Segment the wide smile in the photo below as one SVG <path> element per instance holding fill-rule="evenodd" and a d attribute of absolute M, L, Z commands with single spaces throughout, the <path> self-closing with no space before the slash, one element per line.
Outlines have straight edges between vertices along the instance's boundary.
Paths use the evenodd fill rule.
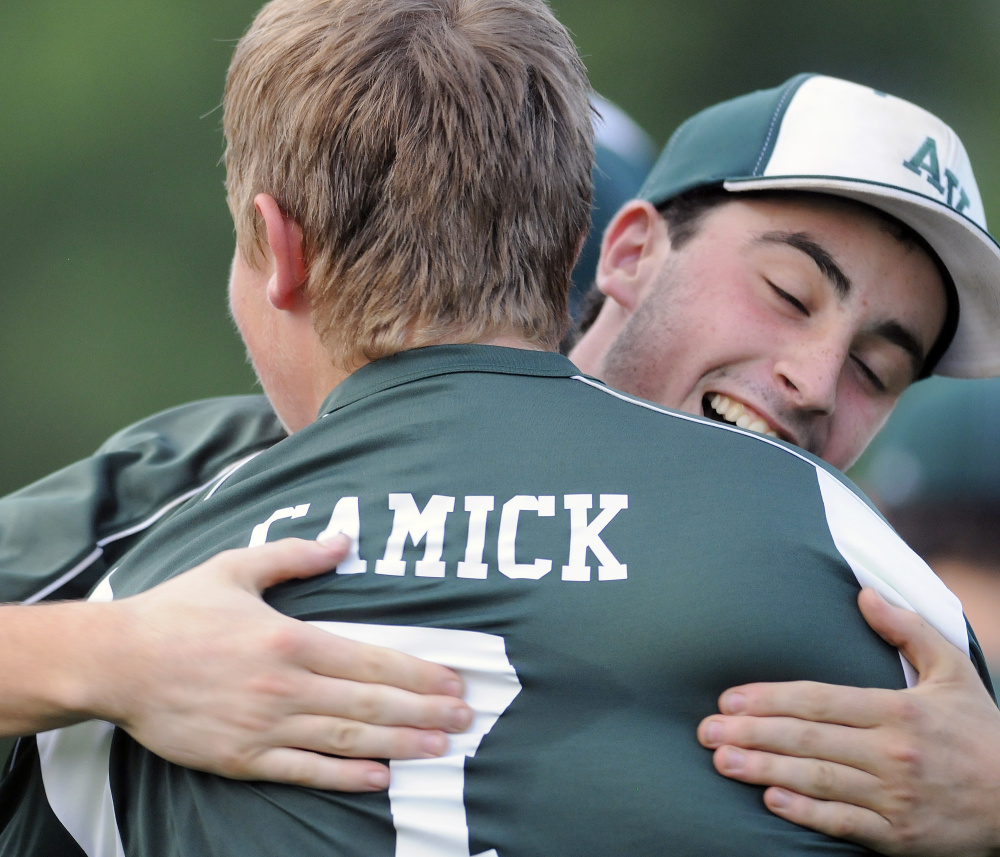
<path fill-rule="evenodd" d="M 710 392 L 703 397 L 703 413 L 708 418 L 762 434 L 774 438 L 780 438 L 778 431 L 760 414 L 748 406 L 723 394 Z"/>

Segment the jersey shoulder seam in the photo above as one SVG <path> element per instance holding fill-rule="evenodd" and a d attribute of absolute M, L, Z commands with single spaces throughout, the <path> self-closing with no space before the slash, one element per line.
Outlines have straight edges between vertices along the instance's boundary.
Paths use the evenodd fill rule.
<path fill-rule="evenodd" d="M 31 604 L 39 602 L 60 589 L 85 571 L 102 557 L 106 546 L 140 532 L 152 526 L 165 515 L 173 509 L 207 489 L 217 487 L 238 469 L 258 455 L 263 449 L 229 464 L 205 483 L 181 493 L 164 504 L 151 515 L 137 523 L 95 541 L 94 546 L 90 553 L 58 578 L 24 600 L 21 604 Z"/>

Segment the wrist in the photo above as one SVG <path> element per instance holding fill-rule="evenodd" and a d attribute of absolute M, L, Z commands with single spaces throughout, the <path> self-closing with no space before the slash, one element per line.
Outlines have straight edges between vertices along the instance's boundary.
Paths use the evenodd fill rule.
<path fill-rule="evenodd" d="M 61 612 L 60 636 L 63 653 L 58 664 L 53 665 L 54 680 L 52 694 L 54 717 L 73 723 L 94 718 L 118 723 L 125 715 L 124 699 L 120 689 L 127 676 L 125 654 L 132 646 L 128 626 L 128 609 L 124 602 L 104 603 L 83 602 L 53 606 Z"/>
<path fill-rule="evenodd" d="M 95 717 L 106 718 L 112 711 L 105 701 L 115 698 L 110 682 L 115 680 L 114 647 L 122 645 L 118 624 L 119 611 L 106 604 L 69 602 L 28 606 L 12 605 L 0 607 L 0 651 L 4 652 L 3 669 L 0 673 L 0 735 L 9 736 L 37 733 Z"/>

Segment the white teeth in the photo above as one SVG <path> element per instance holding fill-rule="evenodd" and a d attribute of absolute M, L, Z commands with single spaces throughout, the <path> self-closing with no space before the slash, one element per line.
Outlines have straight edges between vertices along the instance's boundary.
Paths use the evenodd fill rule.
<path fill-rule="evenodd" d="M 715 394 L 710 403 L 712 409 L 727 421 L 739 427 L 775 438 L 779 437 L 778 433 L 768 425 L 766 421 L 750 408 L 721 394 Z"/>

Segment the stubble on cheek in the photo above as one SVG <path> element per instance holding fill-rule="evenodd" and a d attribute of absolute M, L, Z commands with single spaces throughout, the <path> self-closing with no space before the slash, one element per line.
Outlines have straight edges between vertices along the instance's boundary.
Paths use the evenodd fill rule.
<path fill-rule="evenodd" d="M 646 297 L 636 308 L 609 348 L 600 365 L 600 377 L 611 386 L 672 408 L 681 408 L 680 394 L 671 392 L 671 383 L 680 369 L 677 348 L 683 336 L 682 307 L 671 281 L 672 266 L 666 265 Z"/>

